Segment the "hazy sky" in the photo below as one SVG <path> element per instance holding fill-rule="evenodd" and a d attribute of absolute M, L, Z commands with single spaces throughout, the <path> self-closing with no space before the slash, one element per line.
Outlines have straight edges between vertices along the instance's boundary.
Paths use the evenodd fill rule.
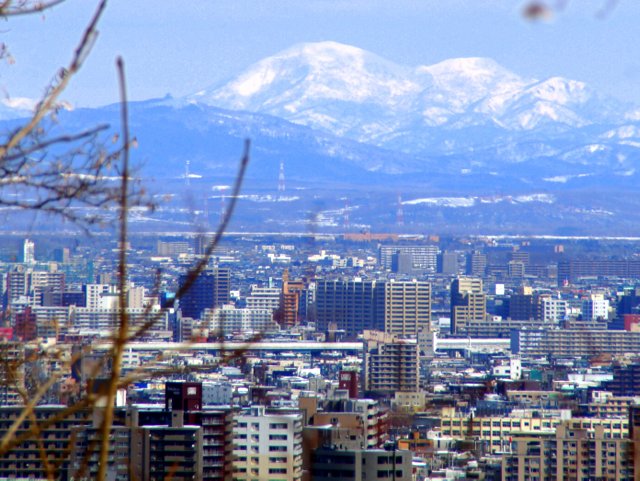
<path fill-rule="evenodd" d="M 533 23 L 522 19 L 522 0 L 190 0 L 184 1 L 140 0 L 111 0 L 100 24 L 100 36 L 83 70 L 65 96 L 76 105 L 99 105 L 118 101 L 114 60 L 119 53 L 125 58 L 131 99 L 144 99 L 163 96 L 168 93 L 178 97 L 188 94 L 232 76 L 253 62 L 300 42 L 333 40 L 361 47 L 396 62 L 411 65 L 429 64 L 453 57 L 478 56 L 490 57 L 519 74 L 539 78 L 557 75 L 584 81 L 603 93 L 640 103 L 640 0 L 623 0 L 602 20 L 597 13 L 612 0 L 547 0 L 552 4 L 568 5 L 549 22 Z M 0 30 L 0 34 L 15 59 L 15 63 L 4 62 L 0 68 L 0 86 L 4 95 L 38 98 L 59 67 L 67 63 L 97 2 L 93 0 L 68 0 L 44 15 L 9 19 Z"/>

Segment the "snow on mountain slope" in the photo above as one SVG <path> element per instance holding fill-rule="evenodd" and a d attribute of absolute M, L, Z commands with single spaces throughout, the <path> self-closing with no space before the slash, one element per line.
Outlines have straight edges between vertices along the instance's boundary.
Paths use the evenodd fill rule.
<path fill-rule="evenodd" d="M 424 87 L 411 78 L 409 70 L 358 48 L 331 42 L 298 45 L 259 62 L 222 87 L 204 90 L 188 98 L 190 102 L 203 103 L 229 109 L 254 111 L 279 116 L 294 122 L 344 133 L 354 124 L 360 125 L 363 132 L 379 130 L 377 126 L 367 126 L 366 117 L 373 114 L 376 121 L 380 118 L 393 123 L 394 112 L 408 111 L 413 96 Z M 355 107 L 360 112 L 352 112 Z"/>
<path fill-rule="evenodd" d="M 484 99 L 487 104 L 487 113 L 500 106 L 500 98 L 520 90 L 527 84 L 525 80 L 504 68 L 491 59 L 485 58 L 458 58 L 444 61 L 431 66 L 422 66 L 415 69 L 418 74 L 429 74 L 433 79 L 433 85 L 422 93 L 421 98 L 428 103 L 446 103 L 454 110 L 458 112 L 463 111 L 476 102 Z"/>
<path fill-rule="evenodd" d="M 421 152 L 437 138 L 442 146 L 449 142 L 441 139 L 461 129 L 473 129 L 473 135 L 482 139 L 479 129 L 489 128 L 488 134 L 499 141 L 522 132 L 532 132 L 542 129 L 560 132 L 610 120 L 620 112 L 619 107 L 601 99 L 584 83 L 559 77 L 540 80 L 523 78 L 488 58 L 460 58 L 446 60 L 433 65 L 411 68 L 399 65 L 359 48 L 334 42 L 300 44 L 258 62 L 227 83 L 203 90 L 186 98 L 186 102 L 203 104 L 234 110 L 243 110 L 274 115 L 295 123 L 326 130 L 358 141 L 388 148 L 399 148 L 406 152 Z"/>

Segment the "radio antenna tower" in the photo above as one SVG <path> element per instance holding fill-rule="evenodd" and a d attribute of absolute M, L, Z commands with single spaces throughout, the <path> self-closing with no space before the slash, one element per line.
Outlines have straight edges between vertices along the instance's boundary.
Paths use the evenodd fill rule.
<path fill-rule="evenodd" d="M 402 199 L 400 194 L 398 194 L 396 220 L 398 226 L 403 226 L 404 224 L 404 214 L 403 210 Z"/>
<path fill-rule="evenodd" d="M 190 160 L 186 160 L 185 169 L 185 182 L 188 187 L 190 184 Z"/>
<path fill-rule="evenodd" d="M 285 183 L 284 166 L 284 162 L 282 161 L 281 160 L 279 169 L 278 186 L 278 192 L 284 192 L 285 190 Z"/>

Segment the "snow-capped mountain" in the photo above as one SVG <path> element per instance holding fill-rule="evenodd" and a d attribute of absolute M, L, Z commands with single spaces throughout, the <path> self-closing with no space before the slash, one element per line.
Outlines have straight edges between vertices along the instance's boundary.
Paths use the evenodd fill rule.
<path fill-rule="evenodd" d="M 322 42 L 298 45 L 256 63 L 229 82 L 206 89 L 188 97 L 186 101 L 231 109 L 265 113 L 314 128 L 319 128 L 359 141 L 410 152 L 448 152 L 447 147 L 434 141 L 434 131 L 447 131 L 483 127 L 495 128 L 502 136 L 542 129 L 558 131 L 583 127 L 596 123 L 612 121 L 621 108 L 611 100 L 604 101 L 584 83 L 559 77 L 540 80 L 524 78 L 486 58 L 462 58 L 446 60 L 435 65 L 412 67 L 402 66 L 358 48 L 334 42 Z"/>
<path fill-rule="evenodd" d="M 140 161 L 140 176 L 153 182 L 148 189 L 160 198 L 172 198 L 177 204 L 162 211 L 157 226 L 171 225 L 198 199 L 209 199 L 208 209 L 225 197 L 211 193 L 211 186 L 231 185 L 244 139 L 251 138 L 251 159 L 243 189 L 243 204 L 234 217 L 242 229 L 292 232 L 316 228 L 311 224 L 340 229 L 347 211 L 352 225 L 359 230 L 394 230 L 398 205 L 403 207 L 406 229 L 414 232 L 551 233 L 562 235 L 638 235 L 640 200 L 636 193 L 640 175 L 640 109 L 627 108 L 614 100 L 601 97 L 583 82 L 556 77 L 541 79 L 524 78 L 488 58 L 453 58 L 430 66 L 404 67 L 358 48 L 331 42 L 298 45 L 255 64 L 230 81 L 180 99 L 156 99 L 130 103 L 130 130 L 139 143 L 131 157 Z M 115 127 L 104 137 L 110 141 L 120 122 L 119 105 L 61 112 L 51 135 L 80 131 L 89 125 L 110 124 Z M 0 101 L 0 131 L 10 132 L 18 121 L 2 119 L 28 112 L 28 101 Z M 280 165 L 285 165 L 287 194 L 278 191 Z"/>
<path fill-rule="evenodd" d="M 374 134 L 378 130 L 388 131 L 396 127 L 401 115 L 411 111 L 413 100 L 424 88 L 425 81 L 413 75 L 410 69 L 400 66 L 357 48 L 333 42 L 325 42 L 314 44 L 303 44 L 262 60 L 223 86 L 207 89 L 189 97 L 189 101 L 235 110 L 246 110 L 274 115 L 293 122 L 360 139 Z"/>

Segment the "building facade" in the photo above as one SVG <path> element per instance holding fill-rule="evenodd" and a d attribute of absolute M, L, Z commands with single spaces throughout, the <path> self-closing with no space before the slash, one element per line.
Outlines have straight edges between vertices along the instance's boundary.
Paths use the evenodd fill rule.
<path fill-rule="evenodd" d="M 378 331 L 364 331 L 364 387 L 365 391 L 381 393 L 390 395 L 399 391 L 413 392 L 419 389 L 419 352 L 417 340 L 401 338 L 399 336 Z"/>
<path fill-rule="evenodd" d="M 267 411 L 264 406 L 255 406 L 235 416 L 233 435 L 233 479 L 239 481 L 259 479 L 266 480 L 296 481 L 302 479 L 302 414 L 281 413 Z"/>

